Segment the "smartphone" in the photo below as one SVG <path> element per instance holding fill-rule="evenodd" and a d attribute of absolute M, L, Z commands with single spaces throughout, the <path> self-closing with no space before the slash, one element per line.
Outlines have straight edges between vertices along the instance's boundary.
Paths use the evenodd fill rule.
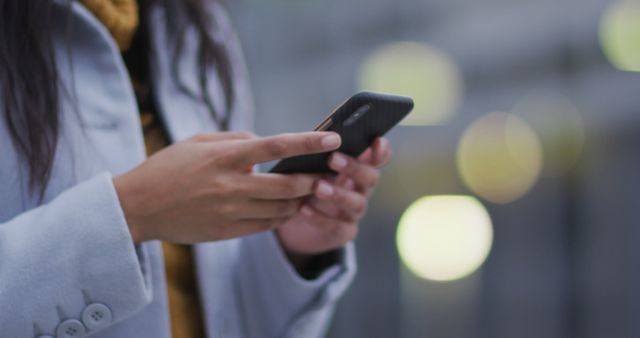
<path fill-rule="evenodd" d="M 313 130 L 318 131 L 332 131 L 338 133 L 342 139 L 342 146 L 336 151 L 344 153 L 353 157 L 357 157 L 365 151 L 377 137 L 381 137 L 408 115 L 412 111 L 414 104 L 413 100 L 408 97 L 372 92 L 361 92 L 354 95 L 343 103 Z M 269 172 L 275 173 L 335 173 L 328 165 L 328 159 L 332 152 L 298 156 L 284 159 L 277 163 Z"/>

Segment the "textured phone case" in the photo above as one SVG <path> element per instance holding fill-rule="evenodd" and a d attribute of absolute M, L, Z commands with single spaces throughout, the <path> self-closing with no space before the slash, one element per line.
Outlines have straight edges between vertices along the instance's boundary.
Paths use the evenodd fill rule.
<path fill-rule="evenodd" d="M 333 122 L 326 130 L 336 132 L 342 136 L 342 145 L 337 151 L 356 157 L 365 151 L 376 138 L 382 136 L 409 114 L 413 107 L 413 102 L 412 98 L 386 94 L 367 92 L 362 92 L 353 96 L 344 103 L 329 117 Z M 326 153 L 307 155 L 293 157 L 282 160 L 270 170 L 275 173 L 332 173 L 333 171 L 328 167 L 327 162 L 331 152 Z M 357 111 L 368 104 L 369 106 L 365 113 L 351 124 L 345 125 L 346 121 Z"/>

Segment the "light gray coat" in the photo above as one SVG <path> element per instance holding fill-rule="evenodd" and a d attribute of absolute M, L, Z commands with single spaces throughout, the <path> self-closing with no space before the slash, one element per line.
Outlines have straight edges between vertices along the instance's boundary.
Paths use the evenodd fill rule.
<path fill-rule="evenodd" d="M 28 192 L 26 169 L 10 139 L 4 119 L 0 119 L 0 338 L 65 337 L 134 338 L 168 338 L 170 334 L 162 251 L 158 242 L 148 242 L 134 247 L 111 177 L 132 169 L 146 159 L 137 105 L 127 71 L 115 42 L 101 23 L 79 3 L 58 0 L 55 11 L 57 26 L 53 33 L 57 62 L 62 82 L 62 128 L 51 179 L 42 204 Z M 208 337 L 224 338 L 319 337 L 323 335 L 337 298 L 342 294 L 355 273 L 353 248 L 348 246 L 342 263 L 327 270 L 316 280 L 302 280 L 291 267 L 272 233 L 268 232 L 240 239 L 195 245 L 194 252 Z M 171 79 L 169 65 L 173 42 L 165 33 L 165 14 L 162 8 L 155 8 L 151 14 L 153 82 L 160 113 L 174 143 L 200 132 L 216 131 L 216 126 L 202 102 L 181 93 Z M 233 61 L 234 84 L 237 95 L 231 126 L 233 130 L 249 130 L 251 126 L 251 96 L 240 49 L 226 14 L 219 5 L 211 5 L 209 14 L 215 16 L 218 26 L 210 27 L 215 37 L 229 45 Z M 195 64 L 195 31 L 188 31 L 185 54 L 180 63 L 180 73 L 187 86 L 198 92 L 197 72 Z M 211 95 L 221 111 L 222 96 L 215 71 L 211 71 Z"/>

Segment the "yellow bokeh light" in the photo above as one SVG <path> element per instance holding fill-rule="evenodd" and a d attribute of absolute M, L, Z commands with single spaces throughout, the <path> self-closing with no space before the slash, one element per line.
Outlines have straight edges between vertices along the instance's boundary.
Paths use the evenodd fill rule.
<path fill-rule="evenodd" d="M 429 196 L 421 198 L 412 204 L 401 217 L 397 232 L 396 242 L 401 259 L 411 272 L 422 278 L 437 281 L 450 281 L 463 278 L 471 274 L 481 266 L 489 254 L 493 240 L 493 230 L 490 217 L 483 205 L 476 198 L 469 196 Z"/>
<path fill-rule="evenodd" d="M 559 176 L 565 174 L 575 166 L 582 154 L 585 140 L 585 128 L 583 119 L 576 105 L 566 98 L 557 94 L 543 94 L 529 95 L 521 100 L 513 109 L 513 114 L 522 118 L 532 127 L 541 140 L 543 150 L 544 174 L 551 177 Z"/>
<path fill-rule="evenodd" d="M 600 26 L 600 40 L 603 51 L 610 62 L 613 66 L 621 70 L 628 71 L 640 71 L 640 0 L 621 0 L 612 5 L 603 16 Z"/>
<path fill-rule="evenodd" d="M 384 46 L 373 52 L 365 61 L 360 71 L 359 82 L 360 89 L 384 92 L 413 97 L 415 104 L 414 111 L 403 121 L 403 125 L 432 125 L 445 123 L 452 117 L 462 99 L 462 78 L 457 66 L 446 54 L 435 48 L 422 44 L 407 42 L 400 42 Z"/>
<path fill-rule="evenodd" d="M 465 132 L 458 147 L 457 162 L 459 172 L 465 184 L 476 194 L 494 203 L 508 203 L 518 199 L 528 192 L 540 176 L 542 165 L 542 149 L 540 141 L 534 131 L 520 118 L 510 114 L 495 112 L 482 117 L 473 123 Z"/>

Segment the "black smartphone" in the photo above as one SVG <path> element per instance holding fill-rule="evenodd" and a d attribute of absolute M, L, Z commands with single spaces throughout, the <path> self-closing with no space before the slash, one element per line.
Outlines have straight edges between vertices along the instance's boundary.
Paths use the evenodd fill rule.
<path fill-rule="evenodd" d="M 412 111 L 414 104 L 413 100 L 408 97 L 372 92 L 360 92 L 348 99 L 314 129 L 316 131 L 332 131 L 338 133 L 342 139 L 342 146 L 336 151 L 344 153 L 353 157 L 357 157 L 365 151 L 377 137 L 381 137 L 396 125 Z M 332 152 L 318 154 L 304 155 L 284 159 L 277 163 L 269 172 L 275 173 L 335 173 L 328 167 L 328 159 Z"/>

